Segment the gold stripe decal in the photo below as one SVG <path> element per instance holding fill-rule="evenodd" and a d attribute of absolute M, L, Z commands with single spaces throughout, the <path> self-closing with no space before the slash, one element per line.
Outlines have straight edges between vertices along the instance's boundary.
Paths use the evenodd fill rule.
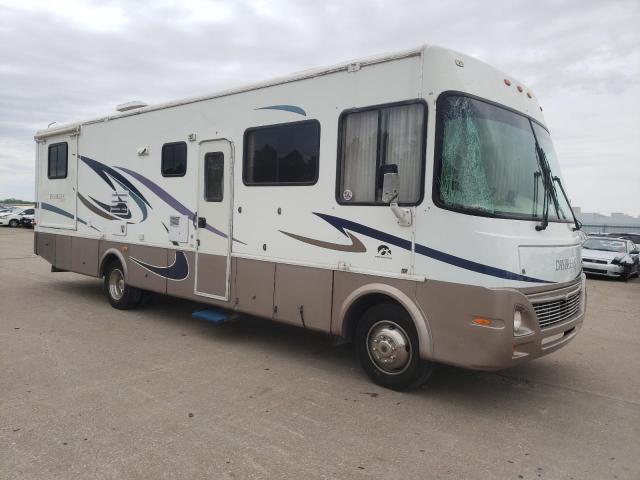
<path fill-rule="evenodd" d="M 365 245 L 356 237 L 349 232 L 345 232 L 352 244 L 343 244 L 328 242 L 310 238 L 279 230 L 282 233 L 296 240 L 322 248 L 346 252 L 361 253 L 366 251 Z"/>

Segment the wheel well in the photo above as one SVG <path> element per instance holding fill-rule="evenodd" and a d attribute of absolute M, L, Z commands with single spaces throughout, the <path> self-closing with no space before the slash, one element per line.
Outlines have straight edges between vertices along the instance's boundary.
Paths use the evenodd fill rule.
<path fill-rule="evenodd" d="M 379 293 L 371 293 L 363 296 L 357 299 L 349 308 L 346 313 L 343 321 L 346 326 L 345 330 L 345 336 L 348 341 L 352 341 L 359 321 L 365 311 L 374 306 L 380 304 L 394 304 L 404 308 L 396 299 L 387 295 Z"/>
<path fill-rule="evenodd" d="M 115 262 L 121 263 L 121 262 L 117 255 L 110 253 L 104 257 L 100 265 L 99 272 L 99 277 L 103 277 L 105 272 L 105 269 L 110 263 Z"/>

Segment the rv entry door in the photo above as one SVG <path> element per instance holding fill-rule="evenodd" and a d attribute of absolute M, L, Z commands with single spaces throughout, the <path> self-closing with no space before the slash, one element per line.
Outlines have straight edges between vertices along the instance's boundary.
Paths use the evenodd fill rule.
<path fill-rule="evenodd" d="M 232 236 L 232 221 L 233 195 L 232 186 L 233 174 L 233 146 L 228 140 L 211 140 L 200 143 L 198 186 L 197 237 L 195 293 L 207 297 L 229 300 L 230 259 Z"/>

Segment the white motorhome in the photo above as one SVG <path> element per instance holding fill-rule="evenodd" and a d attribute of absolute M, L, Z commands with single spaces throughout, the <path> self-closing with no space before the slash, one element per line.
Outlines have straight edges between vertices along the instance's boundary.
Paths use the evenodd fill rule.
<path fill-rule="evenodd" d="M 564 192 L 555 152 L 537 98 L 523 83 L 475 59 L 440 47 L 426 46 L 394 54 L 359 60 L 224 92 L 159 105 L 127 104 L 110 116 L 36 132 L 38 216 L 34 251 L 52 264 L 52 271 L 71 271 L 102 278 L 110 304 L 121 309 L 137 307 L 145 291 L 158 292 L 327 333 L 353 341 L 364 369 L 378 384 L 395 389 L 413 388 L 425 382 L 436 362 L 489 371 L 514 366 L 559 349 L 575 337 L 585 314 L 585 286 L 577 227 Z"/>

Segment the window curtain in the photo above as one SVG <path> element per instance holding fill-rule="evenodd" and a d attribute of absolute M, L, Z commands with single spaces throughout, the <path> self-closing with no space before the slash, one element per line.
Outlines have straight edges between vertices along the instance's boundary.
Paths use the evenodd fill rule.
<path fill-rule="evenodd" d="M 378 111 L 373 111 L 349 114 L 344 123 L 343 139 L 342 178 L 341 192 L 339 194 L 342 200 L 353 202 L 374 202 L 376 187 L 376 159 L 377 149 Z M 347 190 L 351 192 L 352 198 L 348 198 Z"/>
<path fill-rule="evenodd" d="M 390 108 L 383 110 L 383 124 L 385 131 L 385 156 L 385 164 L 397 164 L 400 182 L 399 187 L 399 203 L 414 203 L 419 200 L 422 182 L 421 174 L 422 170 L 421 166 L 423 155 L 423 133 L 424 105 L 420 104 L 408 105 Z"/>

